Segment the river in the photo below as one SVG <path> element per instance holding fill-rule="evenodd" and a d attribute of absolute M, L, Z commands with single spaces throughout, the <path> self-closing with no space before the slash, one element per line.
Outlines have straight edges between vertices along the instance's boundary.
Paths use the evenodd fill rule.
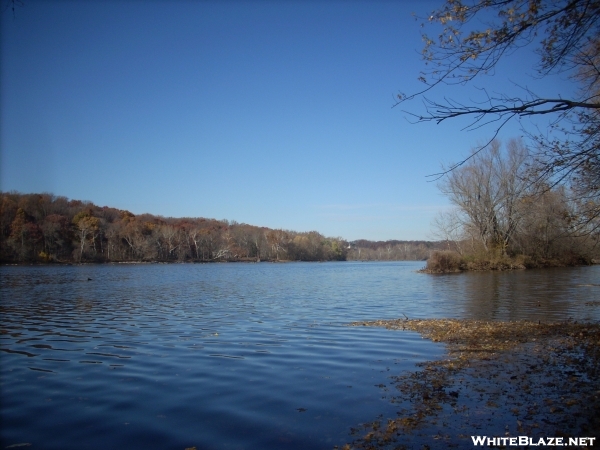
<path fill-rule="evenodd" d="M 175 449 L 330 449 L 350 441 L 350 428 L 381 415 L 392 417 L 395 411 L 381 390 L 392 374 L 414 369 L 416 363 L 443 356 L 444 346 L 423 339 L 414 332 L 345 326 L 352 321 L 403 317 L 418 318 L 449 317 L 494 320 L 600 320 L 600 308 L 589 303 L 600 300 L 600 266 L 507 272 L 428 275 L 417 273 L 424 262 L 332 262 L 328 263 L 190 264 L 137 264 L 11 267 L 0 267 L 1 282 L 0 387 L 0 448 L 22 444 L 30 449 Z"/>

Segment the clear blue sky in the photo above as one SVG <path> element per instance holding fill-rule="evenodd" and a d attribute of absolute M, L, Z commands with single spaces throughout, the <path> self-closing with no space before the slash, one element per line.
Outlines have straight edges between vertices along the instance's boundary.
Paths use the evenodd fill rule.
<path fill-rule="evenodd" d="M 2 13 L 0 187 L 3 191 L 46 192 L 141 213 L 178 217 L 207 217 L 298 231 L 315 231 L 348 239 L 431 239 L 430 222 L 436 213 L 449 203 L 425 176 L 438 171 L 441 163 L 456 162 L 469 153 L 469 149 L 490 135 L 491 130 L 460 131 L 460 123 L 411 125 L 402 109 L 391 107 L 399 90 L 409 93 L 419 88 L 421 29 L 411 13 L 424 16 L 441 3 L 437 1 L 231 1 L 227 2 L 157 1 L 68 2 L 23 0 L 24 6 Z M 490 81 L 497 87 L 522 71 L 522 58 Z M 506 138 L 520 134 L 517 125 L 503 131 Z M 554 96 L 560 89 L 545 85 Z"/>

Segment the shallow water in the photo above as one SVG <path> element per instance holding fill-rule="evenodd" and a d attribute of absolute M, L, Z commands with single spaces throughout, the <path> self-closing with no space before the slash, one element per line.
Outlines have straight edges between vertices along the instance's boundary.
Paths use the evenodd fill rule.
<path fill-rule="evenodd" d="M 518 272 L 430 276 L 416 273 L 423 263 L 346 263 L 93 265 L 50 267 L 1 267 L 0 339 L 1 447 L 29 442 L 31 448 L 56 449 L 106 448 L 153 449 L 226 449 L 331 448 L 349 441 L 349 428 L 380 415 L 394 416 L 393 406 L 385 399 L 380 386 L 389 382 L 389 375 L 413 369 L 415 363 L 443 355 L 443 347 L 422 339 L 417 333 L 344 326 L 351 321 L 403 317 L 460 317 L 493 320 L 521 319 L 542 320 L 599 320 L 600 308 L 584 304 L 600 298 L 600 267 Z"/>

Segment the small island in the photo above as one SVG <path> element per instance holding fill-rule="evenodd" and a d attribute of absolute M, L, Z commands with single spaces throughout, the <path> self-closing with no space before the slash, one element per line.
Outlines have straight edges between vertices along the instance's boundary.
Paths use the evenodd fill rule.
<path fill-rule="evenodd" d="M 470 157 L 461 164 L 445 169 L 438 185 L 439 189 L 452 202 L 453 208 L 440 212 L 432 224 L 436 236 L 448 244 L 444 251 L 433 252 L 422 272 L 431 273 L 447 273 L 474 270 L 500 270 L 587 265 L 600 260 L 598 209 L 597 203 L 574 193 L 574 188 L 558 183 L 550 183 L 531 168 L 531 151 L 521 139 L 511 139 L 504 145 L 498 140 L 493 140 L 487 147 L 474 149 Z"/>

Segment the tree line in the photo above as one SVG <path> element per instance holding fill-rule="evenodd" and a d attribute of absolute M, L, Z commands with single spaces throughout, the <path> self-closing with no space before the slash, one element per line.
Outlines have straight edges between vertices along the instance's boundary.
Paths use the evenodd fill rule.
<path fill-rule="evenodd" d="M 421 261 L 427 260 L 433 251 L 447 249 L 447 243 L 443 241 L 402 241 L 398 240 L 376 241 L 371 241 L 362 239 L 351 242 L 347 258 L 349 260 L 374 261 L 400 261 L 404 260 Z"/>
<path fill-rule="evenodd" d="M 90 202 L 69 199 L 47 193 L 37 194 L 24 194 L 16 192 L 1 193 L 0 214 L 0 260 L 4 263 L 99 262 L 150 261 L 179 262 L 192 261 L 203 262 L 226 261 L 315 261 L 427 259 L 430 243 L 391 241 L 373 243 L 365 240 L 350 243 L 343 239 L 326 237 L 316 231 L 300 232 L 241 224 L 234 221 L 199 218 L 169 218 L 148 214 L 136 215 L 128 211 L 105 206 L 100 207 Z"/>

